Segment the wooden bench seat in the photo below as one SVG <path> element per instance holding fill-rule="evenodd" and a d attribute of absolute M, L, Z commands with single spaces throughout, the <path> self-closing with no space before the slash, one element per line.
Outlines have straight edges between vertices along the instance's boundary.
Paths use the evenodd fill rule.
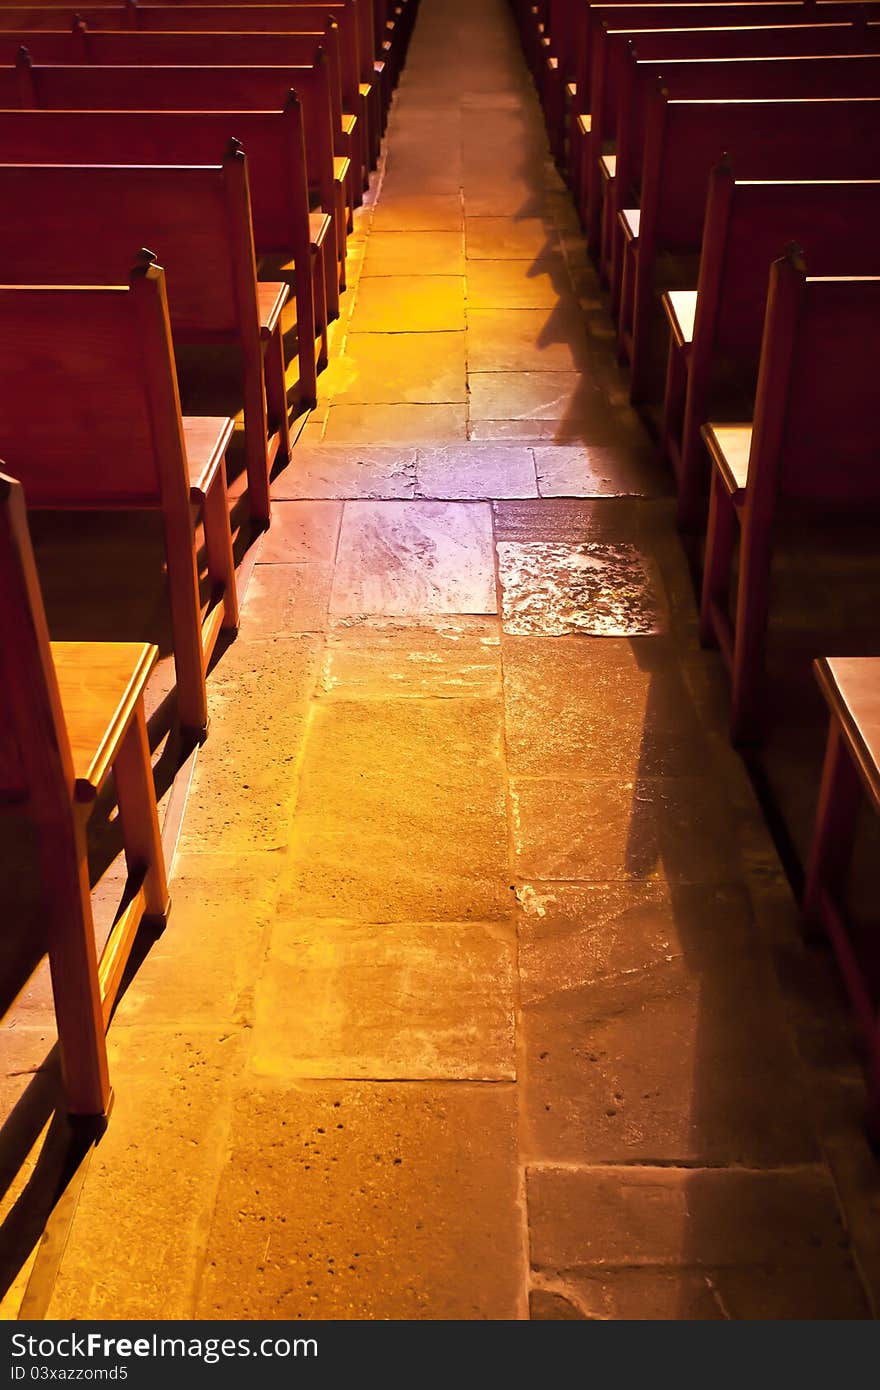
<path fill-rule="evenodd" d="M 700 429 L 734 394 L 751 401 L 754 396 L 766 304 L 769 267 L 790 242 L 798 242 L 815 274 L 880 275 L 880 181 L 737 181 L 730 165 L 722 165 L 711 172 L 697 290 L 669 292 L 662 299 L 671 328 L 661 443 L 677 479 L 680 525 L 697 527 L 705 516 L 709 471 Z"/>
<path fill-rule="evenodd" d="M 713 466 L 700 621 L 702 642 L 719 645 L 732 677 L 731 732 L 737 742 L 760 738 L 764 720 L 763 676 L 774 527 L 783 516 L 862 517 L 880 513 L 880 475 L 876 413 L 876 327 L 880 310 L 880 277 L 806 277 L 803 263 L 793 251 L 772 266 L 753 420 L 741 422 L 711 421 L 701 429 Z M 735 603 L 731 606 L 730 575 L 738 535 L 739 567 Z"/>
<path fill-rule="evenodd" d="M 662 87 L 654 96 L 648 122 L 637 235 L 632 234 L 632 218 L 621 213 L 619 223 L 625 240 L 618 341 L 621 355 L 630 358 L 632 401 L 645 401 L 651 386 L 652 358 L 662 330 L 661 290 L 694 287 L 702 237 L 710 172 L 727 150 L 738 177 L 748 179 L 874 178 L 880 174 L 880 98 L 749 100 L 673 100 Z"/>
<path fill-rule="evenodd" d="M 804 928 L 812 935 L 825 934 L 831 942 L 866 1046 L 868 1090 L 867 1131 L 874 1146 L 880 1145 L 880 1012 L 852 939 L 845 906 L 846 883 L 855 842 L 860 808 L 866 802 L 875 817 L 880 811 L 880 657 L 822 657 L 815 662 L 815 673 L 829 710 L 829 730 L 803 901 Z"/>
<path fill-rule="evenodd" d="M 192 168 L 100 166 L 0 165 L 0 203 L 16 209 L 16 216 L 0 221 L 0 261 L 7 283 L 101 284 L 125 280 L 133 246 L 140 239 L 157 252 L 164 267 L 174 345 L 228 345 L 236 347 L 241 371 L 240 400 L 230 403 L 231 416 L 243 407 L 250 515 L 257 523 L 268 522 L 270 513 L 269 474 L 273 464 L 290 456 L 290 441 L 280 314 L 290 292 L 285 282 L 257 282 L 246 163 L 244 153 L 233 145 L 220 166 Z M 316 345 L 313 337 L 301 344 L 300 389 L 308 406 L 316 399 Z"/>
<path fill-rule="evenodd" d="M 134 939 L 141 922 L 161 931 L 167 919 L 169 900 L 143 703 L 144 686 L 159 654 L 155 645 L 136 643 L 50 643 L 28 531 L 22 486 L 0 473 L 0 673 L 0 703 L 9 746 L 16 748 L 13 766 L 0 764 L 0 816 L 7 801 L 35 826 L 41 876 L 42 936 L 48 950 L 63 1078 L 69 1112 L 81 1116 L 105 1116 L 109 1108 L 111 1089 L 104 1034 Z M 99 964 L 92 913 L 86 830 L 96 799 L 111 774 L 129 877 L 126 892 Z"/>
<path fill-rule="evenodd" d="M 233 426 L 229 418 L 182 422 L 162 270 L 144 257 L 125 287 L 0 287 L 0 453 L 21 478 L 31 509 L 158 510 L 163 518 L 180 722 L 189 735 L 201 739 L 207 728 L 205 670 L 221 629 L 235 630 L 238 614 L 225 475 L 225 454 Z M 193 509 L 201 508 L 211 596 L 203 622 L 199 589 Z"/>

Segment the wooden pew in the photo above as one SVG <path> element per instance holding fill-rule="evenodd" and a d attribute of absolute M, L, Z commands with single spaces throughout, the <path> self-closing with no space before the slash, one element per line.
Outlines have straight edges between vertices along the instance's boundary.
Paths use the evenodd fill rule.
<path fill-rule="evenodd" d="M 220 166 L 189 167 L 0 165 L 0 205 L 15 209 L 15 217 L 0 219 L 0 264 L 7 284 L 114 285 L 125 279 L 134 248 L 143 240 L 162 257 L 174 345 L 232 345 L 240 360 L 250 516 L 260 524 L 270 518 L 269 474 L 273 463 L 290 455 L 281 313 L 290 289 L 282 282 L 257 282 L 246 160 L 242 151 L 233 145 Z M 305 389 L 313 402 L 316 391 L 315 342 L 303 344 L 302 357 L 312 373 Z"/>
<path fill-rule="evenodd" d="M 731 733 L 736 742 L 759 738 L 763 721 L 763 676 L 774 526 L 785 516 L 867 516 L 880 510 L 880 456 L 876 412 L 876 345 L 880 306 L 880 277 L 807 278 L 802 260 L 794 250 L 772 266 L 753 419 L 749 424 L 710 422 L 701 429 L 713 466 L 700 621 L 701 641 L 718 644 L 732 675 Z M 730 570 L 739 534 L 739 566 L 734 619 L 730 612 Z"/>
<path fill-rule="evenodd" d="M 6 758 L 0 758 L 0 810 L 9 803 L 35 827 L 41 878 L 42 941 L 48 951 L 63 1077 L 69 1111 L 76 1116 L 104 1116 L 110 1107 L 110 1082 L 104 1034 L 134 939 L 141 922 L 160 932 L 166 923 L 169 900 L 144 711 L 143 690 L 159 653 L 154 645 L 137 643 L 51 643 L 30 542 L 22 486 L 0 472 L 0 689 Z M 97 797 L 112 774 L 129 877 L 123 904 L 98 963 L 92 910 L 86 830 Z"/>
<path fill-rule="evenodd" d="M 593 148 L 598 152 L 586 173 L 586 222 L 591 249 L 612 279 L 614 304 L 620 285 L 609 272 L 613 261 L 619 270 L 619 244 L 611 250 L 617 214 L 625 206 L 638 206 L 637 186 L 641 170 L 648 105 L 661 77 L 671 95 L 680 98 L 848 95 L 876 95 L 880 89 L 869 66 L 860 76 L 858 64 L 846 69 L 853 90 L 841 89 L 842 73 L 830 62 L 811 74 L 798 59 L 867 54 L 868 42 L 853 26 L 802 25 L 781 27 L 625 32 L 626 48 L 606 45 L 606 69 L 593 74 L 596 99 Z M 600 253 L 600 221 L 603 239 Z"/>
<path fill-rule="evenodd" d="M 16 63 L 23 46 L 34 64 L 93 64 L 97 66 L 218 68 L 270 66 L 296 69 L 296 81 L 291 81 L 301 99 L 306 125 L 306 151 L 309 162 L 310 180 L 320 193 L 322 210 L 333 215 L 342 284 L 344 288 L 345 233 L 355 207 L 351 159 L 340 151 L 333 132 L 342 128 L 338 63 L 333 64 L 334 32 L 290 35 L 205 33 L 141 34 L 121 31 L 65 35 L 35 32 L 0 33 L 0 63 Z M 306 76 L 308 67 L 315 69 L 313 77 Z M 226 101 L 214 109 L 228 110 Z"/>
<path fill-rule="evenodd" d="M 657 290 L 691 288 L 695 283 L 710 171 L 728 151 L 739 178 L 870 178 L 880 175 L 880 98 L 710 101 L 671 100 L 664 88 L 654 94 L 648 121 L 643 169 L 641 209 L 621 211 L 619 220 L 624 239 L 624 261 L 620 308 L 619 349 L 632 366 L 631 400 L 644 401 L 649 387 L 652 335 L 663 324 Z"/>
<path fill-rule="evenodd" d="M 670 291 L 664 297 L 664 308 L 670 324 L 670 343 L 661 444 L 677 478 L 679 524 L 689 528 L 699 525 L 705 514 L 709 468 L 700 431 L 730 399 L 753 400 L 766 307 L 768 268 L 791 241 L 798 242 L 815 274 L 880 275 L 880 181 L 738 182 L 729 163 L 713 169 L 710 181 L 696 291 Z"/>
<path fill-rule="evenodd" d="M 333 0 L 326 4 L 237 4 L 218 5 L 202 4 L 139 4 L 134 7 L 134 27 L 139 32 L 183 32 L 324 33 L 331 21 L 336 27 L 334 42 L 338 50 L 338 70 L 340 117 L 348 154 L 357 168 L 368 174 L 370 157 L 366 128 L 370 122 L 369 91 L 361 93 L 361 83 L 368 79 L 361 62 L 359 7 L 365 7 L 362 0 Z"/>
<path fill-rule="evenodd" d="M 304 161 L 302 121 L 298 102 L 290 100 L 283 112 L 239 112 L 231 122 L 229 113 L 201 112 L 0 111 L 0 131 L 9 163 L 156 165 L 216 165 L 237 131 L 247 158 L 254 240 L 261 277 L 290 284 L 295 291 L 298 328 L 307 342 L 310 323 L 320 308 L 325 267 L 327 299 L 338 306 L 337 256 L 329 216 L 309 213 Z"/>
<path fill-rule="evenodd" d="M 745 25 L 784 25 L 812 20 L 809 7 L 799 0 L 735 0 L 731 3 L 696 3 L 687 0 L 682 4 L 663 4 L 615 3 L 586 5 L 577 32 L 575 92 L 571 107 L 569 133 L 569 173 L 577 200 L 582 194 L 581 180 L 586 158 L 585 144 L 591 143 L 593 102 L 591 89 L 595 46 L 604 42 L 604 29 L 630 29 L 637 30 Z M 847 23 L 850 17 L 838 14 L 831 22 Z"/>
<path fill-rule="evenodd" d="M 319 49 L 326 58 L 331 111 L 331 135 L 334 178 L 337 184 L 342 236 L 353 226 L 353 209 L 362 198 L 362 181 L 351 154 L 351 129 L 343 107 L 341 57 L 338 27 L 331 18 L 320 30 L 273 34 L 261 31 L 240 33 L 201 31 L 135 33 L 129 32 L 88 34 L 85 38 L 89 61 L 100 65 L 156 66 L 179 65 L 211 67 L 228 66 L 305 66 L 315 61 Z"/>
<path fill-rule="evenodd" d="M 810 935 L 826 934 L 831 943 L 867 1049 L 868 1108 L 865 1125 L 873 1146 L 880 1146 L 880 1017 L 871 984 L 852 939 L 845 906 L 845 889 L 862 805 L 866 805 L 875 816 L 880 812 L 880 657 L 841 658 L 824 657 L 815 662 L 815 672 L 830 713 L 829 731 L 803 900 L 804 925 Z"/>
<path fill-rule="evenodd" d="M 205 669 L 221 630 L 237 629 L 237 600 L 226 489 L 225 453 L 234 426 L 230 418 L 181 418 L 163 273 L 146 255 L 125 287 L 0 287 L 0 453 L 24 483 L 30 508 L 160 511 L 163 518 L 180 721 L 186 731 L 201 740 L 207 729 Z M 202 511 L 212 597 L 204 623 L 201 614 L 193 510 Z"/>

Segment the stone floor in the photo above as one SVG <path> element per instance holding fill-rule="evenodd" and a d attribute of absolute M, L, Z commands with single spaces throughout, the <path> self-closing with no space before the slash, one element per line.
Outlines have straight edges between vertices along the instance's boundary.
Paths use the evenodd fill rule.
<path fill-rule="evenodd" d="M 198 759 L 173 869 L 171 924 L 131 980 L 109 1032 L 116 1102 L 110 1126 L 66 1204 L 42 1307 L 32 1289 L 27 1309 L 58 1318 L 869 1318 L 880 1286 L 880 1181 L 861 1133 L 862 1075 L 830 958 L 800 946 L 794 901 L 743 767 L 726 742 L 726 687 L 716 657 L 698 648 L 691 578 L 673 526 L 669 489 L 613 359 L 611 327 L 566 191 L 548 160 L 541 121 L 503 0 L 425 0 L 391 115 L 383 174 L 356 220 L 347 290 L 320 399 L 275 487 L 274 517 L 249 582 L 241 632 L 210 676 L 211 734 Z"/>

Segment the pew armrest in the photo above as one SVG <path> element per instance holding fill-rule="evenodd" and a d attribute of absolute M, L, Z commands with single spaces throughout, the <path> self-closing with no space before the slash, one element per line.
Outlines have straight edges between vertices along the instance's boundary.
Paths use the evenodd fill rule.
<path fill-rule="evenodd" d="M 638 242 L 640 222 L 640 209 L 623 209 L 618 214 L 619 220 L 626 243 L 630 244 Z"/>
<path fill-rule="evenodd" d="M 876 809 L 880 809 L 880 657 L 823 657 L 814 662 L 816 677 L 832 716 L 838 722 L 850 753 Z"/>
<path fill-rule="evenodd" d="M 701 427 L 701 434 L 713 464 L 734 504 L 739 505 L 744 500 L 748 477 L 748 468 L 752 434 L 752 425 L 718 425 L 708 424 Z"/>
<path fill-rule="evenodd" d="M 265 339 L 269 338 L 275 330 L 283 308 L 289 296 L 290 288 L 286 283 L 267 281 L 260 281 L 257 286 L 258 304 L 261 337 Z"/>
<path fill-rule="evenodd" d="M 577 116 L 577 124 L 579 132 L 582 136 L 586 137 L 591 134 L 591 113 L 582 113 Z"/>
<path fill-rule="evenodd" d="M 202 503 L 219 469 L 223 464 L 226 449 L 232 436 L 234 423 L 230 417 L 183 417 L 183 429 L 190 483 L 190 500 L 195 503 Z"/>
<path fill-rule="evenodd" d="M 680 348 L 688 347 L 693 340 L 694 324 L 697 300 L 697 290 L 669 290 L 662 295 L 662 304 L 671 328 L 676 345 Z"/>

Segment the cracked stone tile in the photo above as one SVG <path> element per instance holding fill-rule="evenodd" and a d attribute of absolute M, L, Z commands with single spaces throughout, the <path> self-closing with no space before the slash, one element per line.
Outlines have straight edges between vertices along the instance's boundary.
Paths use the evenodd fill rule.
<path fill-rule="evenodd" d="M 351 445 L 341 446 L 304 444 L 296 446 L 290 464 L 272 485 L 273 498 L 408 498 L 414 496 L 416 449 L 411 445 L 388 447 Z"/>
<path fill-rule="evenodd" d="M 636 495 L 663 496 L 670 493 L 670 479 L 657 464 L 655 452 L 646 438 L 644 448 L 636 453 L 632 449 L 610 446 L 537 446 L 534 451 L 540 496 L 545 497 L 575 497 Z"/>
<path fill-rule="evenodd" d="M 511 928 L 478 924 L 333 923 L 301 921 L 282 912 L 275 915 L 265 969 L 257 988 L 251 1064 L 257 1074 L 280 1077 L 399 1079 L 512 1080 L 515 1075 L 514 1040 L 514 938 Z"/>
<path fill-rule="evenodd" d="M 532 421 L 541 419 L 573 421 L 590 414 L 590 399 L 594 391 L 578 372 L 562 371 L 515 371 L 481 372 L 470 369 L 468 376 L 470 395 L 470 419 L 506 420 L 517 421 L 521 419 Z"/>
<path fill-rule="evenodd" d="M 660 580 L 645 557 L 633 545 L 588 543 L 578 545 L 537 541 L 520 542 L 498 541 L 497 546 L 504 630 L 511 634 L 556 636 L 572 632 L 598 636 L 633 636 L 663 632 L 667 623 Z"/>
<path fill-rule="evenodd" d="M 531 1168 L 526 1175 L 532 1262 L 536 1270 L 574 1291 L 576 1303 L 589 1318 L 693 1318 L 763 1319 L 864 1318 L 869 1315 L 862 1286 L 853 1262 L 830 1177 L 825 1169 L 810 1166 L 778 1171 L 619 1167 L 588 1169 Z"/>
<path fill-rule="evenodd" d="M 530 1152 L 542 1161 L 604 1163 L 656 1162 L 759 1167 L 816 1162 L 819 1153 L 810 1123 L 803 1075 L 791 1045 L 771 963 L 744 890 L 726 885 L 592 884 L 523 885 L 519 893 L 523 911 L 519 927 L 522 1018 L 520 1029 L 526 1057 L 525 1082 Z"/>
<path fill-rule="evenodd" d="M 197 1316 L 206 1318 L 507 1319 L 519 1316 L 524 1252 L 518 1186 L 515 1097 L 511 1086 L 325 1082 L 281 1085 L 257 1082 L 240 1095 L 235 1108 L 230 1157 L 223 1171 L 197 1306 Z"/>
<path fill-rule="evenodd" d="M 537 490 L 532 452 L 526 448 L 471 444 L 443 445 L 418 450 L 416 468 L 417 481 L 416 495 L 421 497 L 476 500 L 483 499 L 536 497 Z"/>
<path fill-rule="evenodd" d="M 497 620 L 455 615 L 412 620 L 404 618 L 334 619 L 327 637 L 320 690 L 323 695 L 349 699 L 355 697 L 495 696 L 501 693 L 500 635 Z"/>
<path fill-rule="evenodd" d="M 490 613 L 497 611 L 492 553 L 491 511 L 487 505 L 471 502 L 420 501 L 416 502 L 352 502 L 346 504 L 331 603 L 333 615 L 357 614 L 414 615 L 439 612 Z"/>

